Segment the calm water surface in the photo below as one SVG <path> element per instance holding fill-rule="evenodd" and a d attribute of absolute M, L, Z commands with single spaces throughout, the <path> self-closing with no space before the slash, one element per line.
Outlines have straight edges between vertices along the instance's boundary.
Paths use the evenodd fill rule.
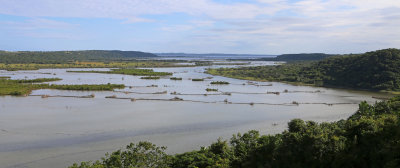
<path fill-rule="evenodd" d="M 124 84 L 129 87 L 120 90 L 103 92 L 91 92 L 48 90 L 37 90 L 27 97 L 19 97 L 5 96 L 0 98 L 0 167 L 65 167 L 75 162 L 99 159 L 106 153 L 123 147 L 131 142 L 147 140 L 159 145 L 168 146 L 168 153 L 184 152 L 197 149 L 201 146 L 206 146 L 220 137 L 228 139 L 235 133 L 255 129 L 264 134 L 271 134 L 278 133 L 286 129 L 286 123 L 294 118 L 323 122 L 344 119 L 356 111 L 359 102 L 365 100 L 371 103 L 378 101 L 371 96 L 385 96 L 376 93 L 303 86 L 297 86 L 273 82 L 257 82 L 250 84 L 245 80 L 240 80 L 210 75 L 203 73 L 207 67 L 186 67 L 184 68 L 156 68 L 155 71 L 174 72 L 173 77 L 182 77 L 183 81 L 173 81 L 166 77 L 159 80 L 143 80 L 136 76 L 113 74 L 79 73 L 70 73 L 65 69 L 44 69 L 33 71 L 18 71 L 14 72 L 0 71 L 0 76 L 10 76 L 15 79 L 49 78 L 56 77 L 64 79 L 51 83 L 58 84 Z M 114 95 L 120 98 L 170 99 L 176 96 L 186 101 L 139 100 L 132 102 L 128 99 L 108 99 L 104 97 Z M 95 94 L 95 98 L 86 98 L 55 97 L 43 98 L 33 95 L 45 95 L 53 96 L 57 95 L 68 96 L 81 96 Z M 210 81 L 229 81 L 231 85 L 210 85 Z M 254 62 L 249 66 L 260 65 L 273 65 L 273 62 Z M 210 78 L 200 82 L 192 82 L 190 78 Z M 205 88 L 215 88 L 221 92 L 206 92 Z M 231 95 L 210 95 L 204 96 L 203 94 L 219 94 L 230 91 Z M 265 94 L 268 92 L 281 92 L 281 95 Z M 167 94 L 154 94 L 152 93 L 167 91 Z M 299 106 L 290 103 L 294 101 L 301 103 Z M 212 68 L 221 67 L 236 67 L 232 66 L 212 66 Z M 170 95 L 174 92 L 187 95 Z M 151 85 L 157 85 L 157 87 L 145 87 Z M 108 71 L 108 69 L 92 69 Z M 330 106 L 322 103 L 334 104 Z M 76 70 L 88 70 L 86 69 L 72 69 Z M 288 93 L 282 92 L 288 89 Z"/>

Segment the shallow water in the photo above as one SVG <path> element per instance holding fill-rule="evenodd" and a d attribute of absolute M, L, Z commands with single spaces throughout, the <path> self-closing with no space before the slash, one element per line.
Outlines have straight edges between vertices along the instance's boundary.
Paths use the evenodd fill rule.
<path fill-rule="evenodd" d="M 185 67 L 183 68 L 156 68 L 155 71 L 162 71 L 173 72 L 175 77 L 182 77 L 183 81 L 174 81 L 166 77 L 159 80 L 143 80 L 136 76 L 113 74 L 83 73 L 70 73 L 63 69 L 43 69 L 35 71 L 18 71 L 14 72 L 0 71 L 0 76 L 10 76 L 15 79 L 47 78 L 56 77 L 64 79 L 51 83 L 58 84 L 124 84 L 129 87 L 113 92 L 91 92 L 48 90 L 37 90 L 27 97 L 14 97 L 8 96 L 0 97 L 0 167 L 65 167 L 75 162 L 99 159 L 106 153 L 123 147 L 133 141 L 148 140 L 159 145 L 168 146 L 168 153 L 184 152 L 208 145 L 219 137 L 229 139 L 232 134 L 255 129 L 264 134 L 271 134 L 278 133 L 286 129 L 286 123 L 294 118 L 299 118 L 321 122 L 334 121 L 346 118 L 356 111 L 359 102 L 365 100 L 371 103 L 378 101 L 371 96 L 386 96 L 376 93 L 305 86 L 297 86 L 273 82 L 256 82 L 252 85 L 247 81 L 209 75 L 203 73 L 205 69 L 211 67 Z M 53 96 L 58 95 L 65 95 L 79 96 L 95 94 L 95 98 L 85 98 L 55 97 L 43 98 L 33 95 L 45 95 Z M 169 99 L 176 96 L 186 101 L 139 100 L 140 98 L 151 99 Z M 132 102 L 128 99 L 108 99 L 104 97 L 113 95 L 122 98 L 136 98 L 138 101 Z M 210 81 L 229 81 L 230 85 L 210 85 Z M 273 65 L 273 62 L 254 62 L 249 66 L 260 65 Z M 200 82 L 192 82 L 189 78 L 206 78 L 213 77 Z M 230 91 L 232 95 L 206 95 L 202 94 L 216 94 Z M 221 92 L 207 92 L 205 88 L 215 88 Z M 281 92 L 281 95 L 265 94 L 268 92 Z M 195 95 L 171 95 L 172 92 Z M 167 94 L 151 94 L 151 93 L 167 91 Z M 235 65 L 227 66 L 211 66 L 213 67 L 236 67 Z M 301 105 L 291 104 L 294 100 Z M 145 87 L 150 85 L 158 85 L 158 87 Z M 290 93 L 282 93 L 286 89 Z M 329 106 L 321 103 L 334 104 Z M 233 104 L 224 103 L 225 100 Z M 86 69 L 72 69 L 76 70 L 88 70 Z M 94 69 L 98 70 L 110 70 L 108 69 Z"/>

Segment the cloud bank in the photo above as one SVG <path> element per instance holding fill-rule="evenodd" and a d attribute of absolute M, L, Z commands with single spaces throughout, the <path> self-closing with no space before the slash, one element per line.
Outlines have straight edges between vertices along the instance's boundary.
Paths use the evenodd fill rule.
<path fill-rule="evenodd" d="M 153 29 L 159 36 L 153 38 L 150 31 L 149 36 L 153 40 L 141 41 L 147 44 L 135 45 L 140 42 L 127 39 L 137 39 L 135 35 L 127 35 L 126 41 L 132 43 L 131 48 L 127 46 L 119 48 L 128 50 L 135 49 L 157 52 L 220 52 L 243 53 L 279 53 L 302 52 L 321 52 L 336 53 L 363 52 L 383 48 L 395 47 L 400 48 L 400 1 L 396 0 L 269 0 L 235 1 L 189 0 L 182 1 L 174 0 L 74 0 L 14 0 L 0 0 L 0 15 L 26 17 L 27 19 L 20 21 L 0 20 L 1 24 L 10 29 L 14 29 L 13 33 L 25 35 L 29 38 L 36 38 L 41 35 L 56 34 L 64 34 L 58 38 L 70 36 L 85 38 L 80 33 L 88 32 L 76 24 L 65 20 L 65 18 L 88 19 L 107 19 L 118 20 L 120 27 L 145 24 Z M 94 47 L 100 47 L 107 44 L 102 44 Z M 164 46 L 157 47 L 149 45 Z M 36 33 L 36 37 L 31 36 Z M 101 31 L 98 35 L 102 35 Z"/>

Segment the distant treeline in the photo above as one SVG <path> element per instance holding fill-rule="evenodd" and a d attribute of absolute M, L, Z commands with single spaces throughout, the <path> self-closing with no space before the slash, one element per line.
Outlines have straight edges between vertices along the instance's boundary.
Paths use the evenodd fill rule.
<path fill-rule="evenodd" d="M 303 53 L 299 54 L 285 54 L 279 55 L 275 57 L 271 57 L 271 56 L 261 58 L 253 59 L 237 59 L 233 57 L 230 59 L 227 60 L 234 61 L 278 61 L 293 62 L 297 62 L 302 61 L 300 62 L 313 61 L 317 61 L 322 60 L 329 57 L 336 56 L 341 56 L 339 55 L 330 54 L 320 53 Z"/>
<path fill-rule="evenodd" d="M 335 55 L 320 53 L 303 53 L 301 54 L 286 54 L 280 55 L 276 57 L 272 58 L 261 58 L 258 60 L 267 61 L 285 61 L 289 62 L 294 61 L 315 61 L 322 60 L 329 57 L 333 56 Z"/>
<path fill-rule="evenodd" d="M 357 112 L 347 119 L 329 123 L 319 123 L 312 121 L 304 121 L 300 119 L 294 119 L 288 123 L 288 129 L 279 134 L 271 135 L 260 135 L 258 131 L 252 131 L 242 134 L 233 135 L 229 142 L 220 139 L 209 146 L 201 149 L 174 155 L 165 154 L 165 147 L 159 147 L 149 142 L 132 143 L 123 150 L 118 150 L 106 155 L 103 159 L 92 162 L 84 162 L 70 166 L 70 168 L 109 168 L 120 167 L 173 168 L 294 168 L 317 168 L 321 167 L 340 168 L 363 168 L 374 167 L 396 168 L 400 167 L 400 97 L 396 97 L 386 101 L 379 102 L 374 105 L 370 105 L 362 101 Z"/>
<path fill-rule="evenodd" d="M 154 54 L 136 51 L 129 51 L 107 50 L 85 50 L 83 51 L 20 51 L 16 52 L 0 51 L 0 63 L 14 64 L 17 63 L 23 64 L 28 63 L 34 63 L 43 64 L 45 63 L 50 64 L 67 63 L 71 63 L 77 61 L 98 61 L 102 62 L 113 61 L 123 61 L 134 60 L 138 58 L 157 57 Z"/>
<path fill-rule="evenodd" d="M 272 66 L 249 67 L 235 68 L 229 68 L 211 69 L 207 72 L 211 74 L 250 80 L 258 80 L 275 81 L 290 82 L 308 84 L 319 86 L 328 86 L 343 87 L 361 89 L 377 90 L 400 91 L 400 49 L 385 49 L 363 54 L 339 56 L 330 57 L 317 62 L 305 62 Z"/>

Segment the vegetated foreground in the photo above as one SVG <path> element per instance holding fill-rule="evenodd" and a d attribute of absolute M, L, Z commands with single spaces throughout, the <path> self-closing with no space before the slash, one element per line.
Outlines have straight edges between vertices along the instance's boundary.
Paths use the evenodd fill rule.
<path fill-rule="evenodd" d="M 360 103 L 358 111 L 346 120 L 328 123 L 319 123 L 294 119 L 288 123 L 288 130 L 276 135 L 261 135 L 255 130 L 242 134 L 233 135 L 229 143 L 221 139 L 207 147 L 203 147 L 199 150 L 173 155 L 167 155 L 164 147 L 159 147 L 149 142 L 132 143 L 123 150 L 118 150 L 106 155 L 101 161 L 89 162 L 83 162 L 79 164 L 75 164 L 69 168 L 137 167 L 185 168 L 190 167 L 207 168 L 211 167 L 215 168 L 270 167 L 282 167 L 286 168 L 299 167 L 381 167 L 395 168 L 400 166 L 400 96 L 384 101 L 370 105 L 365 102 Z"/>
<path fill-rule="evenodd" d="M 46 84 L 40 83 L 43 82 L 48 82 L 62 80 L 59 78 L 37 78 L 39 79 L 25 80 L 18 80 L 4 79 L 0 79 L 0 95 L 12 95 L 17 96 L 24 95 L 28 95 L 33 91 L 31 90 L 44 89 L 49 89 L 68 90 L 91 91 L 111 91 L 118 88 L 120 89 L 125 87 L 124 85 L 118 84 L 113 84 L 91 85 L 64 85 Z"/>
<path fill-rule="evenodd" d="M 251 80 L 259 80 L 289 82 L 314 85 L 317 86 L 331 86 L 361 89 L 395 91 L 400 91 L 400 49 L 386 49 L 357 55 L 351 55 L 331 57 L 317 62 L 306 62 L 273 66 L 248 67 L 236 68 L 230 68 L 210 69 L 206 72 L 214 75 L 218 75 L 235 78 Z"/>

